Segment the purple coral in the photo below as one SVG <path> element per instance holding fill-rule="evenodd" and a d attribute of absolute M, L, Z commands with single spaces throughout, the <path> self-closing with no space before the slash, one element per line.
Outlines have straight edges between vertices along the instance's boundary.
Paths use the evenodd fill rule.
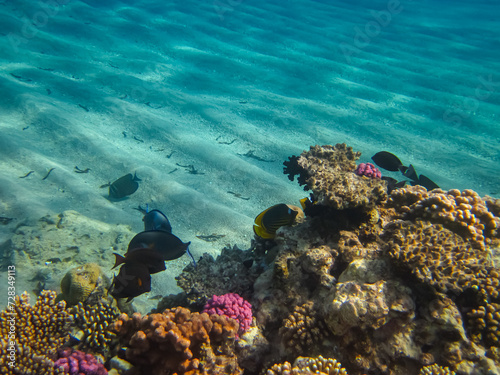
<path fill-rule="evenodd" d="M 59 359 L 57 359 L 54 365 L 55 368 L 63 367 L 65 374 L 74 375 L 107 375 L 108 373 L 102 364 L 98 362 L 95 356 L 76 350 L 69 348 L 62 348 L 58 350 L 58 355 Z"/>
<path fill-rule="evenodd" d="M 355 171 L 356 174 L 360 176 L 364 176 L 375 179 L 380 179 L 382 175 L 381 174 L 380 170 L 376 168 L 373 164 L 369 163 L 362 163 L 357 166 L 357 167 Z"/>
<path fill-rule="evenodd" d="M 236 320 L 239 322 L 239 329 L 238 333 L 242 334 L 247 331 L 252 323 L 252 308 L 251 304 L 236 293 L 230 293 L 219 296 L 213 295 L 213 297 L 207 301 L 203 311 L 209 314 L 214 314 L 223 315 Z"/>

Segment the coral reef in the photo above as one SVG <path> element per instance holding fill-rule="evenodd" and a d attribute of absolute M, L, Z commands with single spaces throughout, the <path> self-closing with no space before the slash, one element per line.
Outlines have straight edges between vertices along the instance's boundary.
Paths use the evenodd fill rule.
<path fill-rule="evenodd" d="M 467 189 L 462 192 L 456 189 L 446 192 L 440 189 L 435 189 L 429 192 L 423 187 L 418 185 L 394 190 L 391 194 L 388 204 L 401 213 L 405 219 L 426 219 L 436 224 L 440 224 L 458 234 L 470 242 L 473 247 L 484 250 L 486 246 L 486 241 L 498 235 L 497 231 L 500 221 L 493 213 L 488 210 L 487 204 L 476 192 Z"/>
<path fill-rule="evenodd" d="M 297 358 L 292 366 L 288 361 L 281 364 L 275 364 L 267 371 L 267 375 L 285 375 L 289 374 L 298 375 L 307 375 L 313 373 L 319 375 L 348 375 L 346 370 L 342 366 L 336 359 L 328 358 L 324 358 L 321 356 L 316 357 L 301 357 Z"/>
<path fill-rule="evenodd" d="M 252 308 L 251 304 L 236 293 L 228 293 L 220 296 L 214 295 L 208 300 L 202 312 L 209 314 L 209 315 L 214 314 L 225 316 L 238 321 L 239 325 L 238 334 L 242 334 L 248 330 L 252 323 L 253 318 L 252 313 Z"/>
<path fill-rule="evenodd" d="M 136 312 L 130 317 L 123 313 L 113 325 L 113 330 L 118 336 L 122 344 L 127 347 L 125 354 L 126 359 L 139 369 L 143 373 L 158 375 L 167 373 L 184 374 L 210 374 L 214 373 L 235 374 L 242 374 L 234 351 L 234 344 L 238 328 L 238 322 L 224 316 L 214 314 L 210 316 L 205 313 L 191 313 L 188 309 L 178 308 L 166 310 L 161 314 L 153 314 L 142 316 Z"/>
<path fill-rule="evenodd" d="M 381 179 L 382 176 L 380 170 L 370 163 L 360 163 L 357 167 L 354 172 L 359 176 L 363 176 L 376 179 Z"/>
<path fill-rule="evenodd" d="M 227 247 L 222 249 L 221 253 L 216 260 L 209 254 L 204 254 L 199 261 L 196 268 L 189 264 L 176 279 L 179 286 L 184 290 L 187 295 L 187 300 L 190 305 L 196 307 L 201 310 L 208 299 L 213 295 L 220 295 L 228 293 L 236 293 L 248 300 L 251 296 L 253 292 L 253 285 L 260 272 L 260 266 L 254 260 L 254 256 L 251 251 L 245 250 L 241 250 L 236 247 L 231 248 Z"/>
<path fill-rule="evenodd" d="M 419 374 L 420 375 L 454 375 L 457 374 L 453 371 L 449 370 L 449 368 L 445 367 L 444 368 L 435 364 L 434 365 L 426 366 L 422 368 Z"/>
<path fill-rule="evenodd" d="M 66 274 L 61 281 L 61 294 L 58 298 L 58 300 L 65 300 L 68 306 L 72 306 L 80 303 L 85 303 L 94 290 L 99 287 L 103 288 L 104 285 L 110 286 L 99 265 L 95 263 L 86 263 L 84 265 L 70 269 Z"/>
<path fill-rule="evenodd" d="M 356 160 L 360 158 L 361 152 L 355 152 L 344 144 L 338 144 L 334 146 L 311 146 L 310 150 L 304 152 L 299 156 L 292 156 L 285 163 L 284 173 L 288 175 L 291 181 L 297 174 L 299 184 L 305 185 L 304 190 L 312 190 L 315 201 L 319 204 L 336 209 L 372 207 L 386 200 L 387 196 L 386 189 L 386 182 L 379 179 L 363 178 L 355 174 L 356 166 Z"/>
<path fill-rule="evenodd" d="M 108 373 L 104 367 L 93 355 L 84 353 L 80 351 L 69 348 L 62 348 L 58 350 L 58 358 L 54 364 L 54 368 L 63 368 L 65 374 L 72 375 L 107 375 Z"/>
<path fill-rule="evenodd" d="M 5 375 L 24 374 L 62 374 L 61 370 L 54 367 L 54 361 L 57 356 L 57 351 L 69 338 L 68 328 L 72 319 L 65 309 L 65 302 L 55 303 L 56 293 L 51 291 L 43 291 L 33 306 L 29 304 L 29 296 L 25 293 L 15 298 L 15 303 L 6 310 L 0 313 L 0 373 Z M 13 357 L 15 366 L 8 365 Z M 9 333 L 13 333 L 15 337 L 9 336 Z"/>
<path fill-rule="evenodd" d="M 294 311 L 285 319 L 279 331 L 281 337 L 285 346 L 292 352 L 296 354 L 307 353 L 319 353 L 324 344 L 324 340 L 329 336 L 329 332 L 325 323 L 318 315 L 317 309 L 314 307 L 314 303 L 312 301 L 295 307 Z"/>
<path fill-rule="evenodd" d="M 461 292 L 468 286 L 473 279 L 486 277 L 486 266 L 490 263 L 487 252 L 475 248 L 460 236 L 438 224 L 434 225 L 426 221 L 419 221 L 415 224 L 408 221 L 395 221 L 385 226 L 384 238 L 387 238 L 387 253 L 401 265 L 410 270 L 418 279 L 435 287 L 440 291 L 444 292 L 451 291 L 456 293 Z"/>
<path fill-rule="evenodd" d="M 112 341 L 116 334 L 110 331 L 111 326 L 116 320 L 119 315 L 119 311 L 108 302 L 101 301 L 93 305 L 85 305 L 80 302 L 70 310 L 73 317 L 73 322 L 72 327 L 75 332 L 71 335 L 78 340 L 77 348 L 107 355 L 111 352 Z"/>

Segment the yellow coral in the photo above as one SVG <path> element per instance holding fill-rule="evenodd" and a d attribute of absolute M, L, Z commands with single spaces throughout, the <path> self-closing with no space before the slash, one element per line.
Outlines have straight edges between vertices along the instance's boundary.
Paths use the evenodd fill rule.
<path fill-rule="evenodd" d="M 0 373 L 4 375 L 25 374 L 45 374 L 49 375 L 62 373 L 59 369 L 54 369 L 54 365 L 57 349 L 63 345 L 69 337 L 68 330 L 71 318 L 66 311 L 64 302 L 55 303 L 56 293 L 52 291 L 43 291 L 33 306 L 29 305 L 29 297 L 26 292 L 16 298 L 14 303 L 8 310 L 0 312 Z M 9 341 L 9 332 L 15 332 L 15 341 Z M 9 365 L 13 353 L 15 366 Z M 14 352 L 9 349 L 13 348 Z"/>
<path fill-rule="evenodd" d="M 329 358 L 324 358 L 321 356 L 312 358 L 310 357 L 300 357 L 296 359 L 293 366 L 288 361 L 281 364 L 275 364 L 267 371 L 267 375 L 286 375 L 290 374 L 297 375 L 307 375 L 311 374 L 322 375 L 348 375 L 346 371 L 337 360 Z"/>
<path fill-rule="evenodd" d="M 61 281 L 61 287 L 62 293 L 58 298 L 58 300 L 65 300 L 69 307 L 85 301 L 96 287 L 102 272 L 100 266 L 94 263 L 88 263 L 81 266 L 69 270 Z"/>

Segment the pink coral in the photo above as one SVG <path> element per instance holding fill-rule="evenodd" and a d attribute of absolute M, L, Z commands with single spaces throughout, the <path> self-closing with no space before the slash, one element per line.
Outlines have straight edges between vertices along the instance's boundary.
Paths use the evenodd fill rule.
<path fill-rule="evenodd" d="M 102 364 L 97 361 L 96 357 L 90 354 L 86 354 L 80 351 L 69 348 L 62 348 L 58 350 L 58 355 L 59 359 L 54 363 L 54 368 L 63 368 L 65 374 L 74 375 L 105 375 L 109 374 Z"/>
<path fill-rule="evenodd" d="M 356 174 L 360 176 L 364 176 L 375 179 L 379 179 L 381 178 L 381 174 L 380 170 L 376 168 L 373 164 L 369 163 L 362 163 L 357 166 L 357 167 L 355 171 Z"/>
<path fill-rule="evenodd" d="M 251 304 L 236 293 L 230 293 L 219 296 L 213 295 L 213 297 L 207 301 L 203 311 L 211 315 L 212 314 L 222 315 L 237 320 L 239 323 L 239 329 L 238 333 L 241 334 L 248 330 L 252 323 L 252 308 Z"/>

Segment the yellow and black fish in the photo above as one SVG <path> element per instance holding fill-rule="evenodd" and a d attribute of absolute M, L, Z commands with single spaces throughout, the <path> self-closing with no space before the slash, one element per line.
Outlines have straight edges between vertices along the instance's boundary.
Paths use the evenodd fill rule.
<path fill-rule="evenodd" d="M 281 226 L 288 226 L 297 222 L 297 220 L 304 217 L 303 211 L 299 207 L 285 204 L 277 204 L 261 212 L 255 219 L 253 229 L 256 235 L 264 239 L 274 239 L 276 232 Z"/>

